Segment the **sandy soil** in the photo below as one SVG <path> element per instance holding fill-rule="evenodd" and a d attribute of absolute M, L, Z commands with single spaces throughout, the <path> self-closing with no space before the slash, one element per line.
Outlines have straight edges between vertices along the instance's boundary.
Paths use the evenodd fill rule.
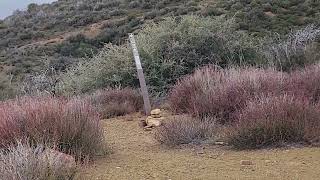
<path fill-rule="evenodd" d="M 171 149 L 162 146 L 154 140 L 152 131 L 148 132 L 144 131 L 139 125 L 139 116 L 105 120 L 103 121 L 108 145 L 112 150 L 112 153 L 105 157 L 101 157 L 96 160 L 95 164 L 85 169 L 81 176 L 83 179 L 95 179 L 99 180 L 112 179 L 116 180 L 127 179 L 135 180 L 146 179 L 172 180 L 187 179 L 244 179 L 248 180 L 253 179 L 301 179 L 305 180 L 320 179 L 320 148 L 298 148 L 282 149 L 247 151 L 236 151 L 226 147 L 208 146 L 198 147 L 194 146 L 182 147 Z M 251 161 L 253 165 L 241 165 L 243 160 Z"/>

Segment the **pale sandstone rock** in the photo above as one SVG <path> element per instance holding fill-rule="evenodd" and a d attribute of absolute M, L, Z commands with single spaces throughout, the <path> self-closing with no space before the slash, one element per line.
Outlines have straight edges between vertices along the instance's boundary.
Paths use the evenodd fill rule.
<path fill-rule="evenodd" d="M 157 115 L 151 115 L 151 117 L 155 118 L 159 118 L 163 117 L 159 114 Z"/>
<path fill-rule="evenodd" d="M 160 115 L 161 114 L 161 110 L 159 109 L 155 109 L 151 111 L 151 115 Z"/>
<path fill-rule="evenodd" d="M 161 120 L 162 122 L 163 118 L 153 118 L 152 116 L 148 116 L 150 117 L 147 117 L 146 121 L 147 127 L 157 127 L 161 126 Z"/>

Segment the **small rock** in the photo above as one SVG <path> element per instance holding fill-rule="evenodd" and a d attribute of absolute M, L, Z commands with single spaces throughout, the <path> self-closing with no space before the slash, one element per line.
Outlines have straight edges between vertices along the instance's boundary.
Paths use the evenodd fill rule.
<path fill-rule="evenodd" d="M 201 154 L 199 155 L 206 153 L 203 151 L 198 151 L 197 154 Z"/>
<path fill-rule="evenodd" d="M 159 109 L 155 109 L 151 111 L 151 115 L 160 115 L 161 114 L 161 110 Z"/>
<path fill-rule="evenodd" d="M 152 131 L 152 127 L 145 127 L 144 130 L 147 131 Z"/>
<path fill-rule="evenodd" d="M 159 114 L 157 115 L 151 115 L 151 117 L 155 118 L 159 118 L 163 117 Z"/>
<path fill-rule="evenodd" d="M 249 160 L 241 160 L 241 165 L 253 165 L 253 162 Z"/>
<path fill-rule="evenodd" d="M 227 144 L 224 142 L 214 142 L 215 145 L 222 145 L 222 146 Z"/>
<path fill-rule="evenodd" d="M 139 125 L 142 129 L 143 128 L 146 126 L 147 126 L 147 124 L 145 120 L 141 121 L 140 120 Z"/>
<path fill-rule="evenodd" d="M 161 126 L 161 121 L 159 121 L 163 119 L 159 118 L 154 118 L 150 116 L 146 119 L 146 122 L 147 126 L 153 127 L 157 127 Z"/>
<path fill-rule="evenodd" d="M 217 159 L 218 157 L 218 155 L 209 155 L 208 157 L 212 159 Z"/>

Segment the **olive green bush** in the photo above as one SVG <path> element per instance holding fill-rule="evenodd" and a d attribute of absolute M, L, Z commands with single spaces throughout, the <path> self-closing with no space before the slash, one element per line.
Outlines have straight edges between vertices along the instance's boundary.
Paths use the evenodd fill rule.
<path fill-rule="evenodd" d="M 233 19 L 228 20 L 222 17 L 218 18 L 207 18 L 195 16 L 186 16 L 177 18 L 168 18 L 160 23 L 151 23 L 145 26 L 136 37 L 138 47 L 146 76 L 147 83 L 153 92 L 165 92 L 169 86 L 182 76 L 190 73 L 197 67 L 209 64 L 215 64 L 219 66 L 224 67 L 231 65 L 256 65 L 261 57 L 257 52 L 258 49 L 255 41 L 244 33 L 236 31 L 236 26 Z M 80 64 L 66 73 L 62 75 L 62 81 L 61 86 L 62 92 L 77 93 L 86 92 L 109 86 L 137 86 L 138 84 L 132 51 L 128 42 L 120 46 L 108 44 L 99 54 L 89 61 Z"/>

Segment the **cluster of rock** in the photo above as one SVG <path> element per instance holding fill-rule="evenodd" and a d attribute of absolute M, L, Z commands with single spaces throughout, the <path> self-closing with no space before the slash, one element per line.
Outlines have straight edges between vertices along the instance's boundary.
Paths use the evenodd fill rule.
<path fill-rule="evenodd" d="M 147 130 L 148 130 L 154 127 L 158 127 L 161 126 L 163 119 L 164 119 L 161 114 L 161 110 L 159 109 L 155 109 L 151 111 L 151 115 L 146 118 L 145 123 L 145 127 L 143 127 Z"/>

